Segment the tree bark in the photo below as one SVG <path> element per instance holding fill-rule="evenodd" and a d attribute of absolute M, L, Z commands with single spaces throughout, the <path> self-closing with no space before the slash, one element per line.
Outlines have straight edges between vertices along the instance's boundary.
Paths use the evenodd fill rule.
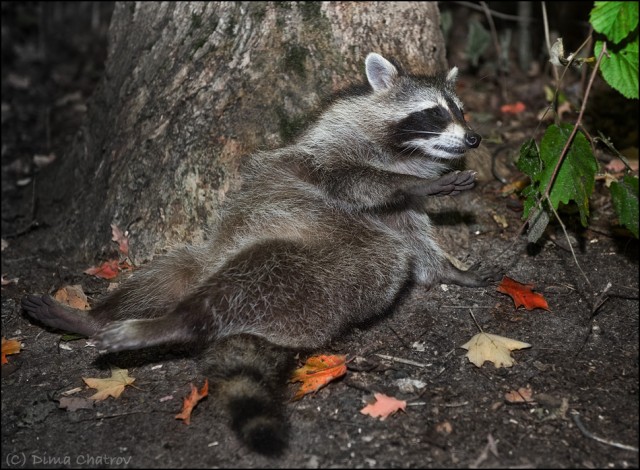
<path fill-rule="evenodd" d="M 202 241 L 228 191 L 239 187 L 238 168 L 242 157 L 259 148 L 275 148 L 292 139 L 328 96 L 346 85 L 364 80 L 364 56 L 372 50 L 396 59 L 412 72 L 431 73 L 446 68 L 444 44 L 439 25 L 439 15 L 436 2 L 117 2 L 112 18 L 108 56 L 104 77 L 90 102 L 86 125 L 67 156 L 39 180 L 42 200 L 54 196 L 64 211 L 42 204 L 44 211 L 37 217 L 55 228 L 58 247 L 87 260 L 110 248 L 110 223 L 129 230 L 134 260 L 140 262 L 174 243 Z"/>

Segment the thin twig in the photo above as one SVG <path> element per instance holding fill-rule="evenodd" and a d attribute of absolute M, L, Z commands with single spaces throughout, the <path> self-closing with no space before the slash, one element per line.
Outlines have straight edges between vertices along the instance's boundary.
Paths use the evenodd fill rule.
<path fill-rule="evenodd" d="M 422 363 L 417 362 L 406 359 L 396 357 L 387 355 L 380 354 L 376 353 L 375 355 L 380 357 L 384 359 L 391 360 L 396 362 L 423 368 L 427 368 L 431 367 L 432 364 L 428 364 Z"/>
<path fill-rule="evenodd" d="M 488 10 L 492 16 L 498 18 L 513 21 L 521 21 L 534 22 L 537 20 L 530 18 L 524 18 L 520 16 L 508 14 L 489 9 Z M 453 2 L 458 4 L 477 11 L 484 11 L 484 8 L 480 7 L 472 2 L 460 1 Z"/>
<path fill-rule="evenodd" d="M 501 94 L 503 102 L 507 102 L 508 100 L 506 94 L 506 87 L 503 79 L 504 75 L 502 72 L 501 61 L 503 56 L 502 51 L 497 34 L 494 22 L 486 2 L 482 1 L 480 3 L 483 9 L 488 22 L 497 57 L 497 65 L 498 63 L 497 71 Z"/>
<path fill-rule="evenodd" d="M 633 446 L 623 444 L 605 439 L 597 436 L 587 430 L 584 426 L 580 419 L 578 411 L 572 410 L 570 413 L 576 425 L 583 435 L 604 444 L 612 446 L 618 448 L 638 453 L 639 449 Z"/>
<path fill-rule="evenodd" d="M 519 229 L 516 236 L 522 233 L 525 227 L 537 213 L 543 201 L 548 199 L 551 189 L 570 146 L 576 134 L 578 129 L 581 125 L 583 116 L 585 111 L 591 89 L 599 68 L 599 66 L 603 56 L 606 52 L 606 42 L 604 42 L 602 50 L 599 55 L 587 86 L 580 111 L 577 119 L 572 131 L 563 148 L 557 162 L 550 179 L 541 198 L 533 208 L 529 211 L 529 216 Z"/>
<path fill-rule="evenodd" d="M 560 155 L 544 194 L 542 199 L 547 199 L 553 184 L 570 146 L 577 132 L 579 126 L 581 126 L 582 120 L 586 107 L 591 89 L 599 68 L 602 59 L 607 51 L 606 42 L 603 42 L 603 47 L 597 59 L 594 69 L 592 73 L 586 90 L 578 117 L 573 129 Z"/>
<path fill-rule="evenodd" d="M 592 286 L 587 276 L 580 266 L 565 226 L 557 212 L 554 207 L 548 195 L 546 196 L 547 200 L 551 209 L 553 213 L 560 225 L 562 229 L 566 239 L 573 258 L 576 265 L 588 284 L 590 289 L 592 290 Z"/>

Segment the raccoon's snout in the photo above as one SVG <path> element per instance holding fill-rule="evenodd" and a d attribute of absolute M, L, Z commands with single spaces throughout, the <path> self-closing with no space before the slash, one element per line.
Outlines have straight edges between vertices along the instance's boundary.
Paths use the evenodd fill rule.
<path fill-rule="evenodd" d="M 468 131 L 465 135 L 465 143 L 468 148 L 477 148 L 482 140 L 480 135 L 474 132 L 470 131 Z"/>

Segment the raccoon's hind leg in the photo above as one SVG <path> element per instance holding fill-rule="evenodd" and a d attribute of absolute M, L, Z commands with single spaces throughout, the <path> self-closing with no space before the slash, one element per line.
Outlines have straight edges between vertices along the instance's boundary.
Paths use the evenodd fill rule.
<path fill-rule="evenodd" d="M 205 257 L 202 252 L 204 248 L 187 246 L 173 251 L 166 255 L 153 260 L 150 264 L 135 273 L 116 290 L 108 295 L 89 311 L 74 309 L 60 303 L 46 295 L 41 296 L 29 295 L 22 300 L 22 307 L 29 316 L 48 326 L 59 329 L 88 336 L 92 336 L 112 321 L 137 318 L 151 318 L 160 316 L 168 311 L 179 302 L 188 290 L 198 283 L 204 269 L 201 262 Z"/>
<path fill-rule="evenodd" d="M 62 330 L 77 333 L 86 336 L 90 336 L 96 333 L 102 325 L 86 311 L 75 309 L 64 305 L 58 302 L 47 295 L 40 296 L 34 295 L 29 295 L 21 300 L 21 304 L 25 312 L 31 317 L 50 327 Z"/>
<path fill-rule="evenodd" d="M 125 320 L 111 323 L 94 336 L 96 347 L 112 352 L 143 348 L 148 346 L 175 343 L 207 344 L 219 338 L 244 333 L 259 335 L 278 345 L 288 347 L 311 348 L 324 344 L 353 321 L 361 322 L 382 312 L 393 303 L 410 276 L 411 260 L 405 251 L 395 249 L 395 240 L 384 233 L 362 230 L 358 238 L 313 244 L 293 240 L 267 239 L 249 246 L 238 253 L 186 295 L 170 312 L 158 318 Z M 391 253 L 383 258 L 373 256 L 377 250 Z M 364 258 L 370 260 L 367 264 L 353 261 Z M 348 245 L 348 250 L 335 249 L 342 244 Z M 332 314 L 326 315 L 329 307 Z"/>
<path fill-rule="evenodd" d="M 231 427 L 242 442 L 254 451 L 270 455 L 281 454 L 288 442 L 289 427 L 284 405 L 287 381 L 295 365 L 293 352 L 276 346 L 260 337 L 249 335 L 235 335 L 223 339 L 207 350 L 204 357 L 205 373 L 211 381 L 216 403 L 221 403 L 228 413 Z"/>

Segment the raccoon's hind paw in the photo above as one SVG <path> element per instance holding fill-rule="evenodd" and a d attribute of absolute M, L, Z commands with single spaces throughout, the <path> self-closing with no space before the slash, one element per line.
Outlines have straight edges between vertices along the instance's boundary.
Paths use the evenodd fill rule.
<path fill-rule="evenodd" d="M 497 281 L 501 279 L 503 275 L 503 270 L 501 267 L 491 264 L 478 262 L 471 266 L 467 272 L 471 274 L 475 277 L 483 282 L 485 286 Z"/>
<path fill-rule="evenodd" d="M 21 304 L 24 311 L 32 318 L 42 323 L 47 326 L 57 329 L 89 336 L 95 332 L 95 327 L 86 312 L 62 305 L 47 295 L 28 295 L 22 299 Z"/>
<path fill-rule="evenodd" d="M 498 281 L 502 275 L 502 269 L 494 265 L 477 262 L 465 271 L 461 270 L 448 263 L 442 275 L 441 281 L 444 283 L 451 283 L 462 286 L 469 287 L 484 287 L 489 285 L 493 282 Z"/>

